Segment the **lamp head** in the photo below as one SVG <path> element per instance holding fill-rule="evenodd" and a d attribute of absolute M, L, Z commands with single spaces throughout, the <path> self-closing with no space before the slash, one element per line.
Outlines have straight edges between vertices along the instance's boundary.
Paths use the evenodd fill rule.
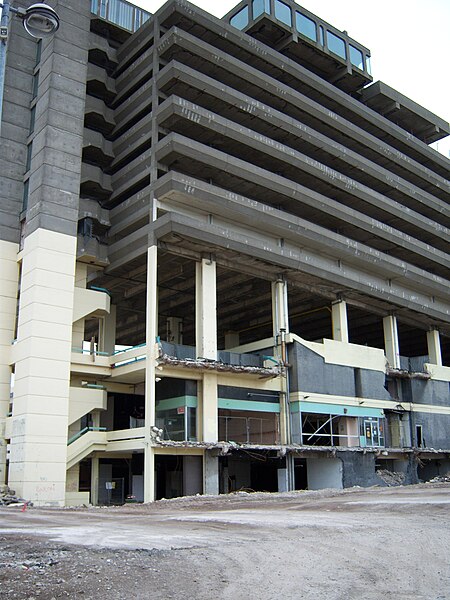
<path fill-rule="evenodd" d="M 37 3 L 33 4 L 21 14 L 23 21 L 23 25 L 25 29 L 32 37 L 39 38 L 43 38 L 51 36 L 58 30 L 60 21 L 59 17 L 53 8 L 43 3 Z"/>

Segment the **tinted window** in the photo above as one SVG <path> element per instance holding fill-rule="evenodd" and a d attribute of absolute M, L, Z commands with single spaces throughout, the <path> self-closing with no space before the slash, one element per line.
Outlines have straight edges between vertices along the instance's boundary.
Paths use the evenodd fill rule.
<path fill-rule="evenodd" d="M 264 13 L 270 14 L 270 0 L 253 0 L 253 19 L 255 19 L 259 16 Z"/>
<path fill-rule="evenodd" d="M 327 44 L 330 51 L 344 59 L 346 59 L 345 43 L 343 39 L 337 36 L 333 33 L 327 30 Z"/>
<path fill-rule="evenodd" d="M 363 53 L 358 49 L 351 45 L 349 45 L 350 59 L 351 63 L 358 68 L 362 70 L 364 70 L 364 66 Z"/>
<path fill-rule="evenodd" d="M 296 12 L 296 27 L 298 32 L 304 35 L 313 41 L 317 41 L 317 37 L 316 26 L 315 22 L 313 20 L 298 12 Z"/>
<path fill-rule="evenodd" d="M 246 6 L 240 11 L 230 19 L 230 24 L 235 27 L 242 30 L 244 28 L 248 25 L 249 19 L 249 11 L 248 6 Z"/>
<path fill-rule="evenodd" d="M 275 17 L 282 22 L 288 25 L 288 26 L 292 26 L 291 10 L 289 6 L 279 0 L 275 0 Z"/>

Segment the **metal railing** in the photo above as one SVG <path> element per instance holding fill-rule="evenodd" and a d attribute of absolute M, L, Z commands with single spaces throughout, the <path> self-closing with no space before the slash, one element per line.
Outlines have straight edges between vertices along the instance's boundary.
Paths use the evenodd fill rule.
<path fill-rule="evenodd" d="M 87 433 L 92 431 L 97 432 L 105 432 L 107 431 L 105 427 L 86 427 L 81 430 L 68 439 L 67 445 L 70 445 Z"/>

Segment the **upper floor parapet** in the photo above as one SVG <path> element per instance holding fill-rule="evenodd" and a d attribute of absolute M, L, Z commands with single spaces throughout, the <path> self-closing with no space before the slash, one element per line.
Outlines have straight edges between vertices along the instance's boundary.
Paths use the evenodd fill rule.
<path fill-rule="evenodd" d="M 372 81 L 369 50 L 348 36 L 347 32 L 339 30 L 302 7 L 292 0 L 244 0 L 223 17 L 225 21 L 281 52 L 345 91 L 352 92 L 361 88 Z"/>

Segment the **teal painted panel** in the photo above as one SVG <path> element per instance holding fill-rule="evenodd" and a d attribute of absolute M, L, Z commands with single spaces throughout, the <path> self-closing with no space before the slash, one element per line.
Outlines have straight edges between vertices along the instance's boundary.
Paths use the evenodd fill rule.
<path fill-rule="evenodd" d="M 336 405 L 321 403 L 305 402 L 307 401 L 297 402 L 299 401 L 291 403 L 291 412 L 294 413 L 302 412 L 304 413 L 325 414 L 358 417 L 376 417 L 380 418 L 384 417 L 384 413 L 382 409 L 371 408 L 362 406 Z M 343 412 L 345 408 L 347 412 Z"/>
<path fill-rule="evenodd" d="M 186 407 L 197 408 L 198 404 L 198 400 L 197 397 L 191 396 L 183 396 L 161 400 L 156 402 L 156 411 L 170 410 L 175 409 L 181 407 Z"/>
<path fill-rule="evenodd" d="M 279 403 L 260 402 L 254 401 L 234 400 L 230 399 L 226 399 L 218 398 L 218 409 L 224 409 L 246 411 L 264 412 L 273 413 L 280 413 L 280 407 Z"/>

